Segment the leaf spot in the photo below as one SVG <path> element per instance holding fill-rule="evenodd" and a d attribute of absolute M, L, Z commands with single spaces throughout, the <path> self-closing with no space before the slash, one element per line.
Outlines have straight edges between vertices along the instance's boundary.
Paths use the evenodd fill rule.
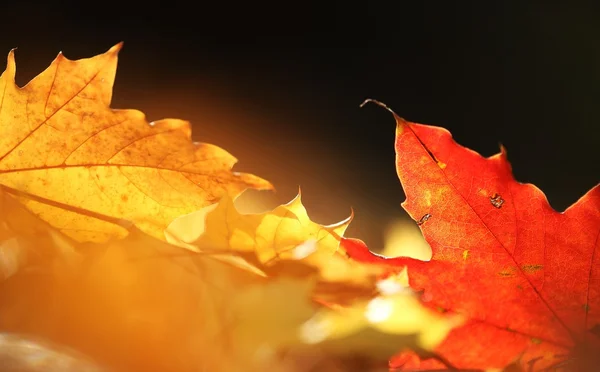
<path fill-rule="evenodd" d="M 417 225 L 419 225 L 419 226 L 423 224 L 432 217 L 431 214 L 427 213 L 421 217 L 419 221 L 417 221 Z"/>
<path fill-rule="evenodd" d="M 505 201 L 499 194 L 495 193 L 490 199 L 491 204 L 496 208 L 500 209 L 504 203 Z"/>
<path fill-rule="evenodd" d="M 462 256 L 463 256 L 463 260 L 465 260 L 466 261 L 469 256 L 469 250 L 464 250 Z"/>
<path fill-rule="evenodd" d="M 514 277 L 515 275 L 514 271 L 512 267 L 511 267 L 503 269 L 501 272 L 500 272 L 497 274 L 503 277 Z"/>
<path fill-rule="evenodd" d="M 524 265 L 522 266 L 522 270 L 526 273 L 533 273 L 542 269 L 543 269 L 543 265 L 536 264 L 533 264 L 529 265 Z"/>

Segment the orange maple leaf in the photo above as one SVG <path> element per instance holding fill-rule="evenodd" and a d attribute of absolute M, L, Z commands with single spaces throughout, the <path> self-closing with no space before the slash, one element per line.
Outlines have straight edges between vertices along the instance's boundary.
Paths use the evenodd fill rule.
<path fill-rule="evenodd" d="M 405 352 L 392 360 L 390 365 L 414 370 L 437 368 L 485 369 L 502 368 L 514 363 L 525 370 L 542 370 L 551 368 L 572 370 L 589 364 L 589 358 L 597 355 L 600 350 L 600 202 L 600 185 L 596 186 L 562 214 L 551 208 L 544 194 L 536 186 L 515 181 L 503 147 L 498 155 L 486 158 L 454 142 L 449 132 L 442 128 L 408 122 L 394 114 L 397 123 L 395 149 L 397 171 L 407 197 L 402 206 L 419 225 L 432 250 L 431 262 L 426 262 L 404 257 L 392 259 L 371 255 L 360 240 L 345 239 L 342 246 L 357 259 L 407 267 L 411 286 L 422 291 L 423 302 L 444 312 L 458 313 L 467 317 L 466 324 L 451 331 L 448 337 L 435 350 L 438 358 L 421 360 Z"/>
<path fill-rule="evenodd" d="M 271 189 L 271 184 L 256 176 L 230 171 L 237 160 L 226 151 L 213 145 L 192 142 L 189 122 L 175 119 L 165 119 L 148 124 L 143 114 L 136 110 L 114 110 L 109 108 L 117 64 L 118 44 L 105 53 L 92 58 L 72 61 L 59 54 L 47 69 L 21 89 L 14 83 L 15 71 L 14 51 L 9 52 L 7 68 L 0 78 L 0 192 L 7 193 L 24 204 L 26 208 L 64 233 L 80 241 L 102 241 L 115 236 L 123 237 L 127 232 L 120 221 L 125 220 L 133 223 L 145 232 L 164 239 L 163 230 L 175 218 L 216 202 L 226 193 L 236 196 L 246 188 Z"/>

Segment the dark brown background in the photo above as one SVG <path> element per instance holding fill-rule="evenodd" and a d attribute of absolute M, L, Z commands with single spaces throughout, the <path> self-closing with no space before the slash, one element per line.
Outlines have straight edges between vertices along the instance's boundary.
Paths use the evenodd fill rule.
<path fill-rule="evenodd" d="M 222 146 L 241 160 L 235 169 L 256 173 L 272 181 L 278 188 L 277 195 L 246 196 L 260 199 L 262 207 L 291 200 L 300 184 L 308 211 L 318 222 L 329 223 L 345 218 L 353 206 L 357 216 L 349 234 L 366 239 L 373 248 L 381 247 L 383 226 L 404 215 L 399 205 L 404 198 L 395 174 L 393 146 L 394 124 L 390 114 L 374 106 L 358 109 L 365 97 L 379 98 L 408 120 L 447 127 L 458 142 L 487 156 L 496 153 L 500 142 L 506 146 L 517 180 L 538 184 L 556 209 L 563 210 L 599 181 L 598 149 L 600 144 L 600 27 L 598 7 L 589 2 L 566 5 L 525 6 L 519 1 L 474 6 L 477 2 L 334 2 L 317 6 L 308 2 L 240 5 L 233 3 L 184 2 L 142 3 L 136 7 L 119 3 L 85 1 L 78 4 L 15 1 L 2 4 L 0 54 L 17 47 L 18 84 L 23 84 L 47 66 L 61 49 L 71 60 L 98 54 L 120 41 L 126 42 L 120 57 L 113 104 L 115 108 L 140 108 L 152 120 L 170 116 L 190 120 L 194 126 L 194 139 Z"/>

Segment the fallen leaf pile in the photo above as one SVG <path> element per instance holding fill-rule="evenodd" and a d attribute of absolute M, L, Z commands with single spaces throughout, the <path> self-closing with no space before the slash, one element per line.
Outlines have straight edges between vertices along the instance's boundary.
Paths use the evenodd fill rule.
<path fill-rule="evenodd" d="M 421 248 L 412 255 L 410 245 L 398 250 L 410 257 L 387 258 L 370 252 L 362 241 L 343 236 L 353 217 L 332 225 L 321 225 L 311 221 L 299 195 L 287 204 L 257 215 L 238 212 L 234 200 L 246 189 L 270 190 L 272 184 L 256 176 L 231 171 L 236 159 L 218 146 L 191 142 L 190 124 L 174 118 L 148 123 L 140 111 L 110 109 L 119 44 L 100 56 L 74 61 L 59 55 L 50 66 L 23 88 L 16 87 L 14 52 L 10 52 L 6 69 L 0 78 L 0 329 L 5 334 L 0 346 L 15 353 L 0 352 L 0 364 L 14 363 L 29 371 L 85 370 L 118 371 L 366 371 L 448 369 L 483 370 L 510 366 L 534 371 L 557 367 L 568 371 L 592 362 L 600 343 L 600 187 L 596 186 L 563 214 L 553 211 L 539 189 L 514 181 L 504 152 L 487 159 L 454 143 L 447 130 L 411 123 L 396 116 L 397 171 L 408 198 L 403 206 L 420 227 L 433 252 L 430 260 L 425 262 Z M 23 352 L 29 336 L 41 340 L 38 354 Z"/>

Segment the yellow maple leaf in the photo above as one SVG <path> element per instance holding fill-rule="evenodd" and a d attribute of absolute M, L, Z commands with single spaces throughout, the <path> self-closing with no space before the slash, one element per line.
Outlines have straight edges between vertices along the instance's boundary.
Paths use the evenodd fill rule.
<path fill-rule="evenodd" d="M 351 217 L 336 224 L 325 226 L 311 221 L 301 201 L 301 193 L 289 203 L 279 206 L 270 212 L 250 214 L 241 214 L 236 208 L 231 197 L 224 196 L 219 203 L 177 218 L 164 230 L 168 241 L 198 252 L 208 250 L 238 252 L 254 252 L 261 263 L 268 265 L 274 263 L 277 259 L 290 258 L 296 259 L 303 258 L 317 250 L 332 253 L 338 251 L 340 238 L 351 221 Z"/>
<path fill-rule="evenodd" d="M 166 241 L 193 251 L 217 255 L 225 260 L 238 254 L 245 253 L 256 257 L 258 269 L 270 276 L 276 276 L 282 273 L 301 276 L 314 273 L 319 276 L 321 284 L 339 283 L 348 290 L 353 286 L 368 290 L 373 288 L 377 277 L 385 272 L 385 268 L 348 259 L 340 248 L 340 240 L 352 220 L 352 216 L 336 224 L 322 225 L 311 221 L 303 204 L 300 192 L 293 200 L 270 211 L 263 213 L 243 214 L 238 211 L 230 197 L 224 196 L 219 203 L 177 218 L 165 230 Z M 321 294 L 337 295 L 338 299 L 359 294 L 353 290 L 343 295 L 341 286 L 329 287 L 317 286 Z"/>
<path fill-rule="evenodd" d="M 105 243 L 72 243 L 86 258 L 75 265 L 64 261 L 60 255 L 38 272 L 20 271 L 0 288 L 0 328 L 16 333 L 31 334 L 75 349 L 91 357 L 101 365 L 124 371 L 167 371 L 179 372 L 204 370 L 212 371 L 261 370 L 284 371 L 276 368 L 278 349 L 301 342 L 297 329 L 315 313 L 316 307 L 309 299 L 315 279 L 286 277 L 268 279 L 213 259 L 210 255 L 194 254 L 158 240 L 133 229 L 126 238 Z"/>
<path fill-rule="evenodd" d="M 143 114 L 135 110 L 114 110 L 109 108 L 117 64 L 118 44 L 105 53 L 92 58 L 71 61 L 60 54 L 47 69 L 21 89 L 14 82 L 16 69 L 13 50 L 9 53 L 6 71 L 0 76 L 0 191 L 11 195 L 36 215 L 64 233 L 80 241 L 103 241 L 110 237 L 124 237 L 129 221 L 145 232 L 162 239 L 164 228 L 176 217 L 215 203 L 226 193 L 238 196 L 245 188 L 272 189 L 271 183 L 255 176 L 230 171 L 237 160 L 226 151 L 213 145 L 191 142 L 191 131 L 189 122 L 175 119 L 165 119 L 148 124 Z"/>
<path fill-rule="evenodd" d="M 403 219 L 399 219 L 389 224 L 385 230 L 384 239 L 384 248 L 380 255 L 387 257 L 410 257 L 425 261 L 431 260 L 431 248 L 424 238 L 419 228 L 412 220 Z"/>

